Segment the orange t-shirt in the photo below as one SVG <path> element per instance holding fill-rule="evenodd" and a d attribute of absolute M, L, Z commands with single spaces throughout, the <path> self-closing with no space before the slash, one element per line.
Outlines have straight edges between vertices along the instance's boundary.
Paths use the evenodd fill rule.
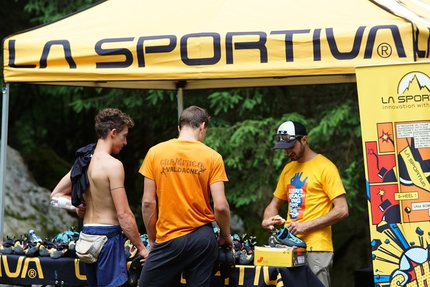
<path fill-rule="evenodd" d="M 199 141 L 192 141 L 173 139 L 156 145 L 149 150 L 139 171 L 144 176 L 155 181 L 158 206 L 158 217 L 156 225 L 156 242 L 161 243 L 187 234 L 204 225 L 216 221 L 210 201 L 210 185 L 216 182 L 228 181 L 222 157 L 219 153 Z"/>

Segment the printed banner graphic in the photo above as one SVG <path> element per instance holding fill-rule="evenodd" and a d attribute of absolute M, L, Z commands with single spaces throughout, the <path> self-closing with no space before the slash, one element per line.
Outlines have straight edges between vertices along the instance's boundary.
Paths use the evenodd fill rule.
<path fill-rule="evenodd" d="M 412 63 L 410 64 L 400 64 L 356 67 L 357 80 L 367 193 L 374 281 L 376 287 L 397 286 L 430 286 L 430 113 L 430 63 Z"/>

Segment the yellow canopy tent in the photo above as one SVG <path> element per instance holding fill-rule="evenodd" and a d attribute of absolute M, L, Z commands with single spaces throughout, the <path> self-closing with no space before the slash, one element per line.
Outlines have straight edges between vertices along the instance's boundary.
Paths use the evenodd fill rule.
<path fill-rule="evenodd" d="M 193 89 L 320 84 L 355 82 L 354 67 L 358 65 L 421 61 L 429 58 L 429 10 L 425 3 L 414 0 L 404 0 L 401 5 L 394 0 L 377 0 L 373 2 L 365 0 L 303 0 L 297 1 L 275 0 L 266 1 L 248 0 L 223 1 L 219 0 L 185 0 L 181 1 L 161 0 L 154 1 L 140 0 L 110 0 L 104 1 L 54 22 L 14 34 L 3 40 L 3 67 L 4 77 L 2 135 L 0 174 L 5 177 L 9 84 L 20 82 L 39 84 L 121 88 L 178 90 L 179 110 L 182 102 L 182 89 Z M 4 179 L 0 185 L 0 201 L 3 197 Z"/>
<path fill-rule="evenodd" d="M 68 16 L 60 20 L 12 35 L 3 40 L 5 82 L 19 82 L 84 86 L 149 89 L 177 89 L 178 84 L 185 89 L 219 88 L 230 87 L 355 82 L 354 67 L 358 65 L 417 61 L 428 58 L 429 23 L 420 15 L 414 18 L 401 18 L 366 0 L 342 1 L 303 0 L 299 1 L 272 0 L 264 3 L 256 0 L 210 1 L 189 0 L 179 1 L 110 0 L 100 2 L 96 5 Z"/>

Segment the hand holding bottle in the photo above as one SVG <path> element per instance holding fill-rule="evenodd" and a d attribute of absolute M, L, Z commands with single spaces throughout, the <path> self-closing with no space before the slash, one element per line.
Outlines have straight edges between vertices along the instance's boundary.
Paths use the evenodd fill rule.
<path fill-rule="evenodd" d="M 50 205 L 57 208 L 62 208 L 72 212 L 76 212 L 76 207 L 72 205 L 71 200 L 70 198 L 59 196 L 55 196 L 51 198 Z"/>

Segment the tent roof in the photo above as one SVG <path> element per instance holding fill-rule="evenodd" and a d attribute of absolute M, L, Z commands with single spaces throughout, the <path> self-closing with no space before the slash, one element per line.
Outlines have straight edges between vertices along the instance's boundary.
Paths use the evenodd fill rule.
<path fill-rule="evenodd" d="M 51 23 L 12 35 L 3 40 L 3 64 L 5 83 L 22 82 L 47 84 L 122 88 L 175 89 L 179 86 L 185 89 L 336 83 L 355 82 L 355 66 L 360 65 L 427 60 L 428 56 L 429 23 L 430 9 L 406 0 L 402 6 L 391 0 L 379 0 L 378 4 L 365 0 L 305 0 L 295 1 L 273 0 L 266 2 L 254 0 L 238 0 L 232 1 L 210 0 L 206 1 L 194 0 L 175 1 L 167 0 L 150 1 L 146 0 L 111 0 L 105 1 Z"/>

